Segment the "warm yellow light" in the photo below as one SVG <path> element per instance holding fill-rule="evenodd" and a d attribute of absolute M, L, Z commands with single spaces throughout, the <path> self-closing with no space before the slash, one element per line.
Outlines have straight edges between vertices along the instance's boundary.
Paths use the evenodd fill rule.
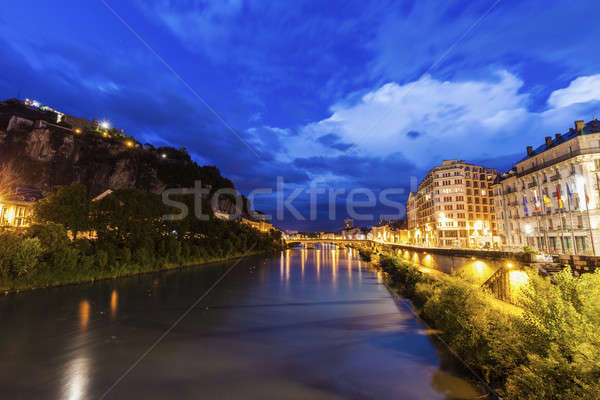
<path fill-rule="evenodd" d="M 513 268 L 513 264 L 511 263 L 507 263 L 506 267 L 507 265 L 507 268 L 511 269 L 509 268 Z"/>
<path fill-rule="evenodd" d="M 82 300 L 79 305 L 79 318 L 80 326 L 83 330 L 87 327 L 90 317 L 90 303 L 86 300 Z"/>
<path fill-rule="evenodd" d="M 512 289 L 518 289 L 522 287 L 528 283 L 529 279 L 528 275 L 525 272 L 521 271 L 510 271 L 509 276 L 509 280 L 511 288 Z"/>
<path fill-rule="evenodd" d="M 109 137 L 110 135 L 109 136 L 108 132 L 104 131 L 103 133 L 102 131 L 102 136 L 105 137 Z"/>
<path fill-rule="evenodd" d="M 480 261 L 476 261 L 474 264 L 474 268 L 475 267 L 478 274 L 483 274 L 483 273 L 485 269 L 486 265 L 484 262 Z"/>
<path fill-rule="evenodd" d="M 125 142 L 126 146 L 130 148 L 134 146 L 134 142 L 132 140 L 128 140 Z"/>
<path fill-rule="evenodd" d="M 82 130 L 78 128 L 74 129 L 74 132 L 77 134 L 81 134 L 82 132 Z"/>

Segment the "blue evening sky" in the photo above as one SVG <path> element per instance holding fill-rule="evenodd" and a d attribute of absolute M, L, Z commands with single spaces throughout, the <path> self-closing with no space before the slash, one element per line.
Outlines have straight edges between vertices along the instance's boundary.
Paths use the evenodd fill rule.
<path fill-rule="evenodd" d="M 0 93 L 2 98 L 29 97 L 73 115 L 107 119 L 141 141 L 186 148 L 200 164 L 216 165 L 245 194 L 256 188 L 275 187 L 277 176 L 284 178 L 286 194 L 297 188 L 373 189 L 402 188 L 407 194 L 411 175 L 420 180 L 429 168 L 448 158 L 465 159 L 505 170 L 524 154 L 525 146 L 542 144 L 545 136 L 568 130 L 576 119 L 589 120 L 600 113 L 600 3 L 590 0 L 564 1 L 383 1 L 310 1 L 92 0 L 7 1 L 0 9 Z M 275 224 L 284 228 L 338 229 L 345 212 L 340 195 L 335 221 L 327 220 L 327 195 L 318 195 L 317 221 L 297 221 L 289 214 Z M 274 215 L 275 196 L 257 196 L 256 207 Z M 304 192 L 293 202 L 305 218 L 309 219 L 308 195 Z M 384 208 L 371 211 L 375 220 Z"/>

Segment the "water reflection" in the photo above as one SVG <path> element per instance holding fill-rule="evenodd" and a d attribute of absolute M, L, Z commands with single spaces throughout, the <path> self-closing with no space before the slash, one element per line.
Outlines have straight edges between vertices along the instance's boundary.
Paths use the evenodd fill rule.
<path fill-rule="evenodd" d="M 114 290 L 111 292 L 110 303 L 110 311 L 111 319 L 115 319 L 117 315 L 118 307 L 118 293 L 116 289 L 112 289 Z"/>
<path fill-rule="evenodd" d="M 408 398 L 432 399 L 459 398 L 479 393 L 454 373 L 442 372 L 438 354 L 420 325 L 403 303 L 394 301 L 376 273 L 351 249 L 315 245 L 315 249 L 293 249 L 273 258 L 255 258 L 241 261 L 206 299 L 207 308 L 201 307 L 190 313 L 116 389 L 113 398 L 165 398 L 177 391 L 189 397 L 268 398 L 284 393 L 295 398 Z M 3 398 L 54 398 L 77 399 L 98 398 L 110 383 L 134 360 L 215 281 L 230 264 L 217 264 L 54 290 L 26 295 L 11 305 L 8 298 L 0 298 L 9 312 L 1 316 L 6 340 L 0 341 L 0 354 L 12 354 L 0 359 L 0 383 Z M 28 340 L 9 340 L 19 334 L 26 325 Z M 32 315 L 40 326 L 39 332 L 31 324 Z M 260 280 L 247 273 L 252 266 Z M 236 385 L 231 384 L 230 376 L 236 376 Z M 71 318 L 55 322 L 65 315 Z"/>
<path fill-rule="evenodd" d="M 78 357 L 68 361 L 65 371 L 63 393 L 62 398 L 72 400 L 84 399 L 88 397 L 87 393 L 89 381 L 90 360 L 86 357 Z"/>
<path fill-rule="evenodd" d="M 88 334 L 88 327 L 90 319 L 91 307 L 90 302 L 86 299 L 80 301 L 78 308 L 78 317 L 79 331 L 73 339 L 73 347 L 74 351 L 70 354 L 71 358 L 67 362 L 63 371 L 62 382 L 63 380 L 62 391 L 62 398 L 73 400 L 83 399 L 88 398 L 88 389 L 90 373 L 90 360 L 88 356 L 88 347 L 85 346 Z"/>
<path fill-rule="evenodd" d="M 86 300 L 82 300 L 79 304 L 79 320 L 80 328 L 84 331 L 87 327 L 89 322 L 90 314 L 90 303 Z"/>

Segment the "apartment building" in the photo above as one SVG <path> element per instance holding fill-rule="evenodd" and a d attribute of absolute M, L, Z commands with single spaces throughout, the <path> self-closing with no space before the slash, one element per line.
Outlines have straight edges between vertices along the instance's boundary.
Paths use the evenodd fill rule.
<path fill-rule="evenodd" d="M 497 217 L 501 234 L 507 249 L 521 250 L 526 246 L 536 250 L 551 253 L 590 255 L 600 254 L 600 200 L 599 196 L 600 152 L 600 121 L 594 119 L 586 124 L 582 121 L 575 121 L 575 126 L 565 133 L 546 137 L 544 144 L 534 149 L 530 146 L 527 147 L 527 156 L 516 164 L 508 173 L 504 174 L 494 189 Z"/>
<path fill-rule="evenodd" d="M 442 165 L 431 169 L 423 180 L 419 183 L 417 192 L 410 193 L 407 205 L 407 212 L 409 232 L 409 242 L 420 245 L 443 247 L 498 248 L 500 244 L 497 232 L 494 198 L 490 189 L 499 176 L 497 170 L 459 160 L 443 160 Z"/>

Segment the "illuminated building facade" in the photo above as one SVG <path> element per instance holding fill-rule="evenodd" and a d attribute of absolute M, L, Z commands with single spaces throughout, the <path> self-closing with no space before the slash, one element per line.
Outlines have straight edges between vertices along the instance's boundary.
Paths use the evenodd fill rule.
<path fill-rule="evenodd" d="M 37 188 L 30 186 L 22 186 L 17 188 L 9 194 L 4 196 L 0 197 L 0 228 L 20 228 L 30 226 L 33 213 L 33 204 L 43 196 Z"/>
<path fill-rule="evenodd" d="M 547 137 L 544 144 L 535 149 L 527 146 L 527 156 L 506 173 L 494 188 L 497 217 L 505 245 L 508 249 L 521 250 L 527 245 L 535 250 L 551 253 L 591 255 L 600 254 L 600 200 L 599 196 L 600 170 L 600 122 L 596 119 L 586 124 L 582 121 L 575 121 L 575 127 L 565 133 Z"/>
<path fill-rule="evenodd" d="M 453 159 L 443 161 L 442 165 L 431 169 L 419 185 L 417 192 L 410 193 L 407 205 L 408 231 L 408 243 L 429 246 L 471 248 L 498 248 L 500 239 L 497 234 L 496 217 L 491 187 L 498 177 L 497 170 Z"/>
<path fill-rule="evenodd" d="M 239 221 L 243 224 L 249 225 L 263 233 L 268 233 L 272 230 L 277 230 L 270 222 L 264 221 L 256 221 L 246 218 L 242 217 Z"/>

